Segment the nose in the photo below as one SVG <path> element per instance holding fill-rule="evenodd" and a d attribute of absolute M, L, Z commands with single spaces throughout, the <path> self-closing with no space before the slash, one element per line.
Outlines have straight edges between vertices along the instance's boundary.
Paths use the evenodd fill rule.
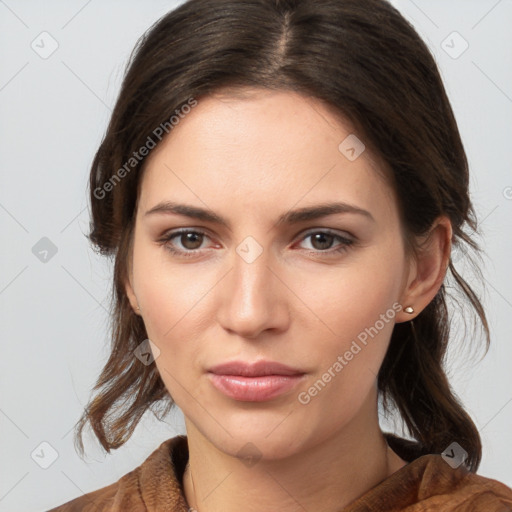
<path fill-rule="evenodd" d="M 233 259 L 233 265 L 230 271 L 219 288 L 221 294 L 218 306 L 217 317 L 221 326 L 228 331 L 245 338 L 256 339 L 263 332 L 269 330 L 279 332 L 287 329 L 289 322 L 289 306 L 287 302 L 289 291 L 283 281 L 277 275 L 268 256 L 268 251 L 264 251 L 255 261 L 247 262 L 235 252 Z"/>

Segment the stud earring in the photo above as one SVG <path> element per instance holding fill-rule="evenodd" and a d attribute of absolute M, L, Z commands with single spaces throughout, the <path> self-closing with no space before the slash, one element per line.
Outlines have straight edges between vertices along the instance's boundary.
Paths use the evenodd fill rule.
<path fill-rule="evenodd" d="M 405 312 L 409 314 L 413 314 L 414 312 L 414 310 L 412 306 L 407 306 L 404 310 Z"/>

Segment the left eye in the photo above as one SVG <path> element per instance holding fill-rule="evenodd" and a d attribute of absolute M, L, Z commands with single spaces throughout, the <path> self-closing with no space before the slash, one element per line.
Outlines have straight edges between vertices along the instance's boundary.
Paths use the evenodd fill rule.
<path fill-rule="evenodd" d="M 206 235 L 205 233 L 193 231 L 182 231 L 184 232 L 179 232 L 171 236 L 168 240 L 170 241 L 175 238 L 178 238 L 183 247 L 187 250 L 196 250 L 200 248 L 203 239 Z"/>
<path fill-rule="evenodd" d="M 318 250 L 320 252 L 327 252 L 332 246 L 332 244 L 336 239 L 341 242 L 341 245 L 343 249 L 350 245 L 354 242 L 337 234 L 332 233 L 328 231 L 317 231 L 315 232 L 311 232 L 305 235 L 303 239 L 311 238 L 311 243 L 314 249 Z M 334 250 L 338 251 L 343 250 L 340 248 Z"/>

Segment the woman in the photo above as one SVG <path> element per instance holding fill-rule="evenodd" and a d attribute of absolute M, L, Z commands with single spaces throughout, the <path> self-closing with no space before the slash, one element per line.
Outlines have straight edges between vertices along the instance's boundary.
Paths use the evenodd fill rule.
<path fill-rule="evenodd" d="M 478 246 L 462 229 L 477 227 L 468 192 L 468 166 L 458 129 L 434 60 L 416 32 L 392 6 L 383 0 L 189 0 L 157 22 L 140 42 L 130 64 L 106 134 L 91 168 L 92 241 L 102 253 L 115 256 L 113 350 L 96 386 L 96 394 L 78 425 L 77 441 L 88 422 L 107 452 L 125 443 L 148 408 L 164 404 L 163 415 L 175 404 L 184 412 L 187 435 L 168 439 L 140 466 L 113 484 L 52 510 L 251 511 L 270 510 L 375 511 L 497 511 L 512 510 L 512 489 L 477 474 L 482 450 L 478 430 L 450 388 L 442 363 L 449 339 L 450 318 L 445 285 L 450 276 L 476 311 L 489 340 L 489 331 L 481 302 L 450 261 L 451 247 Z M 379 398 L 387 412 L 402 419 L 412 440 L 382 432 L 379 423 Z"/>

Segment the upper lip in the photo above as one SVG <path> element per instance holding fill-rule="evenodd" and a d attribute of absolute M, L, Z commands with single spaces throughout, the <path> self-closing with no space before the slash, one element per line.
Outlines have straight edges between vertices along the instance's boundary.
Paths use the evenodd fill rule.
<path fill-rule="evenodd" d="M 281 363 L 265 360 L 261 360 L 252 363 L 243 361 L 233 361 L 220 364 L 209 369 L 209 372 L 221 375 L 235 375 L 251 377 L 270 375 L 297 375 L 305 373 Z"/>

